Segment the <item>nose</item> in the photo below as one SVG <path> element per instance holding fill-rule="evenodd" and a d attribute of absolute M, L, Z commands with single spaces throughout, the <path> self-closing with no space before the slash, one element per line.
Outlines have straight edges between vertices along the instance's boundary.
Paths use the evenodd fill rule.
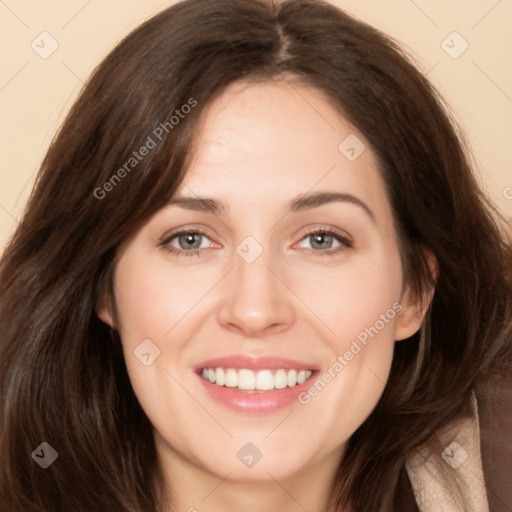
<path fill-rule="evenodd" d="M 253 263 L 248 263 L 235 252 L 234 257 L 234 268 L 226 277 L 223 300 L 218 310 L 218 321 L 225 328 L 239 333 L 246 337 L 260 337 L 270 333 L 278 333 L 290 328 L 296 318 L 296 312 L 292 293 L 277 268 L 270 255 L 270 251 L 264 251 Z"/>

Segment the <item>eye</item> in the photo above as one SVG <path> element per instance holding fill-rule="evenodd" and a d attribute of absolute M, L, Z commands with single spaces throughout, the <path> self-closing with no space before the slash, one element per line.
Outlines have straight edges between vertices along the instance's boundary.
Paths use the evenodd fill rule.
<path fill-rule="evenodd" d="M 327 255 L 331 255 L 339 253 L 354 245 L 347 235 L 332 229 L 317 229 L 310 232 L 300 241 L 305 241 L 309 243 L 309 247 L 301 247 L 321 256 Z"/>
<path fill-rule="evenodd" d="M 185 230 L 174 233 L 162 241 L 160 245 L 166 248 L 169 253 L 184 257 L 193 256 L 199 256 L 200 250 L 212 246 L 212 243 L 205 233 L 197 230 Z"/>
<path fill-rule="evenodd" d="M 181 257 L 199 256 L 202 249 L 214 246 L 221 247 L 211 241 L 207 235 L 203 232 L 198 230 L 183 230 L 174 233 L 165 238 L 160 244 L 169 253 Z M 333 229 L 320 229 L 320 228 L 306 234 L 301 240 L 309 243 L 309 247 L 298 246 L 311 252 L 316 255 L 325 256 L 339 253 L 353 246 L 351 239 L 346 235 Z"/>

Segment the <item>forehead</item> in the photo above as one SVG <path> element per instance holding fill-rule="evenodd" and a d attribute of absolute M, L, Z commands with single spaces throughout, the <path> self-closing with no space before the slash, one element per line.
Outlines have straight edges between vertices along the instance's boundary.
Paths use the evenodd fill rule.
<path fill-rule="evenodd" d="M 327 190 L 356 195 L 382 209 L 389 210 L 384 185 L 379 173 L 375 156 L 364 136 L 352 125 L 340 115 L 321 91 L 297 83 L 281 82 L 238 82 L 230 86 L 204 111 L 196 137 L 194 155 L 184 181 L 176 195 L 185 196 L 198 195 L 225 198 L 228 206 L 250 204 L 258 206 L 283 203 L 299 194 Z"/>

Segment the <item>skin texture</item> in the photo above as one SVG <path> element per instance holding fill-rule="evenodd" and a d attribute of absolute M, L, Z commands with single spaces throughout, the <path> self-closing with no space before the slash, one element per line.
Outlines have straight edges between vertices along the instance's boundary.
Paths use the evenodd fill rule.
<path fill-rule="evenodd" d="M 295 83 L 233 83 L 207 110 L 198 135 L 195 156 L 178 194 L 186 197 L 207 196 L 225 203 L 224 213 L 195 212 L 176 205 L 161 209 L 122 247 L 114 277 L 114 297 L 106 297 L 97 312 L 102 320 L 120 330 L 131 382 L 139 401 L 154 426 L 158 453 L 172 488 L 175 510 L 242 510 L 323 511 L 328 485 L 343 453 L 347 440 L 373 410 L 383 391 L 389 373 L 394 342 L 410 336 L 420 328 L 424 313 L 402 282 L 402 268 L 391 208 L 371 149 L 364 136 L 338 114 L 319 91 Z M 234 354 L 269 355 L 291 358 L 324 370 L 332 366 L 337 356 L 346 352 L 357 335 L 372 325 L 397 302 L 403 308 L 306 406 L 297 402 L 277 412 L 259 415 L 238 413 L 210 399 L 192 368 L 203 360 Z M 355 195 L 372 211 L 374 220 L 363 208 L 350 202 L 333 202 L 303 211 L 291 212 L 288 205 L 292 199 L 321 191 L 338 192 Z M 197 229 L 207 236 L 196 237 L 199 255 L 177 257 L 159 243 L 179 229 Z M 339 143 L 352 133 L 365 143 L 366 150 L 352 163 L 338 149 Z M 150 366 L 144 366 L 132 352 L 147 337 L 162 351 Z M 248 264 L 235 250 L 250 235 L 264 250 L 254 262 Z M 249 441 L 264 455 L 251 469 L 244 466 L 235 454 Z M 328 237 L 319 248 L 310 232 L 334 229 L 352 241 L 352 248 Z M 187 239 L 176 237 L 167 245 L 187 252 Z M 115 304 L 119 322 L 115 326 L 109 300 Z"/>

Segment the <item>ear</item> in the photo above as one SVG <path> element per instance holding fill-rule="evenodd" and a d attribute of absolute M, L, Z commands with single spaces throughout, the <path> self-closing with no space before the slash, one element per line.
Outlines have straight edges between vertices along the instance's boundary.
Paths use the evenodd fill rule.
<path fill-rule="evenodd" d="M 409 286 L 405 286 L 400 303 L 402 308 L 397 316 L 395 327 L 395 341 L 406 339 L 415 334 L 420 328 L 424 320 L 427 311 L 431 303 L 435 290 L 435 285 L 426 290 L 421 294 L 413 293 Z M 430 249 L 424 248 L 423 249 L 432 277 L 436 282 L 439 275 L 439 265 L 436 257 Z"/>
<path fill-rule="evenodd" d="M 109 296 L 106 293 L 101 296 L 97 310 L 97 315 L 101 320 L 115 330 L 115 325 L 111 311 Z"/>

